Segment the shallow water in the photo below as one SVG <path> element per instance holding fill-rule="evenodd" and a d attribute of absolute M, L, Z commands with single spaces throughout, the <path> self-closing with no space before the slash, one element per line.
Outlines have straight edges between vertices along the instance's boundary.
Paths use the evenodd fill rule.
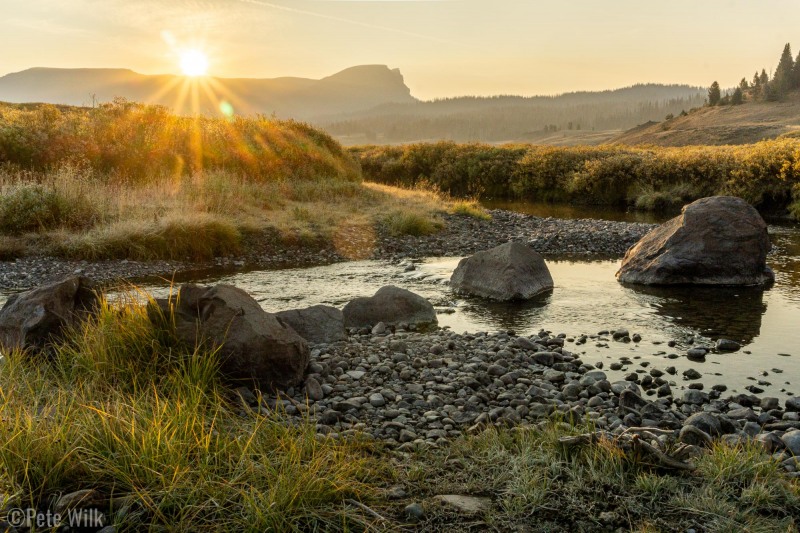
<path fill-rule="evenodd" d="M 769 260 L 777 275 L 777 282 L 771 289 L 653 288 L 625 286 L 614 280 L 619 261 L 547 261 L 556 285 L 552 292 L 528 303 L 498 303 L 454 295 L 446 282 L 460 258 L 429 258 L 417 264 L 413 272 L 404 272 L 404 267 L 380 261 L 361 261 L 317 267 L 204 276 L 194 280 L 200 283 L 229 283 L 242 288 L 254 296 L 267 311 L 275 311 L 318 304 L 342 306 L 354 297 L 371 295 L 384 285 L 392 284 L 407 288 L 431 300 L 439 312 L 439 325 L 460 332 L 514 330 L 519 334 L 533 334 L 543 329 L 576 337 L 624 327 L 644 338 L 639 344 L 616 342 L 606 335 L 580 346 L 567 343 L 567 349 L 584 354 L 584 361 L 611 363 L 626 355 L 635 361 L 626 371 L 635 371 L 643 361 L 661 369 L 671 366 L 678 368 L 677 383 L 682 381 L 680 373 L 690 367 L 699 370 L 707 387 L 721 382 L 738 391 L 758 380 L 771 383 L 759 385 L 767 394 L 781 397 L 796 390 L 790 382 L 800 374 L 800 232 L 797 227 L 771 227 L 778 252 Z M 709 354 L 705 362 L 689 361 L 683 355 L 691 345 L 687 340 L 693 336 L 695 345 L 710 345 L 718 338 L 735 339 L 745 345 L 742 351 L 730 354 Z M 164 294 L 169 290 L 163 283 L 145 287 L 156 294 Z M 667 341 L 675 339 L 679 344 L 674 348 L 667 347 Z M 669 359 L 668 354 L 679 354 L 679 358 Z"/>
<path fill-rule="evenodd" d="M 610 364 L 627 355 L 634 363 L 612 375 L 617 378 L 641 368 L 642 362 L 661 369 L 676 366 L 678 387 L 687 385 L 680 372 L 692 367 L 704 374 L 702 380 L 706 387 L 723 382 L 733 391 L 745 392 L 744 386 L 758 384 L 768 395 L 783 397 L 788 392 L 800 393 L 793 380 L 800 382 L 800 227 L 796 225 L 770 225 L 774 250 L 768 261 L 776 274 L 776 284 L 768 290 L 705 288 L 652 288 L 620 285 L 614 277 L 620 261 L 547 261 L 556 285 L 552 292 L 528 303 L 498 303 L 454 295 L 446 283 L 460 258 L 429 258 L 417 264 L 415 271 L 405 272 L 403 266 L 381 261 L 361 261 L 314 267 L 228 273 L 219 272 L 184 274 L 179 280 L 207 284 L 228 282 L 249 292 L 270 312 L 319 304 L 341 307 L 354 297 L 371 295 L 387 283 L 407 288 L 431 300 L 439 312 L 439 325 L 460 333 L 514 329 L 519 334 L 533 334 L 543 329 L 574 338 L 623 327 L 644 337 L 640 344 L 615 342 L 607 335 L 591 339 L 584 345 L 567 344 L 565 349 L 582 354 L 586 362 Z M 538 204 L 527 204 L 527 212 L 541 216 L 589 217 L 640 221 L 639 215 L 605 210 L 564 209 Z M 704 362 L 690 361 L 683 355 L 691 345 L 712 345 L 717 338 L 727 338 L 743 342 L 743 350 L 730 354 L 709 354 Z M 167 281 L 144 283 L 143 288 L 157 296 L 166 295 L 170 289 Z M 669 339 L 679 342 L 675 349 L 667 346 Z"/>

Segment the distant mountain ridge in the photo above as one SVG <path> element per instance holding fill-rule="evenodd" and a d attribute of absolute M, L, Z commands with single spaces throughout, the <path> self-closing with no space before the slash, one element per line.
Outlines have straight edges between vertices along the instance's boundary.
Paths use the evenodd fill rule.
<path fill-rule="evenodd" d="M 408 103 L 415 102 L 398 69 L 391 69 L 384 65 L 366 65 L 348 68 L 336 74 L 318 80 L 290 77 L 267 79 L 229 78 L 209 78 L 205 83 L 201 78 L 194 87 L 182 76 L 168 75 L 143 75 L 128 69 L 103 69 L 95 68 L 63 69 L 38 67 L 0 77 L 0 101 L 15 103 L 37 102 L 85 106 L 110 101 L 117 97 L 123 97 L 133 101 L 164 105 L 179 113 L 189 114 L 196 110 L 205 113 L 219 113 L 221 100 L 230 103 L 236 112 L 243 114 L 261 113 L 306 120 L 333 113 L 348 113 L 390 103 Z M 185 96 L 180 104 L 182 91 Z"/>
<path fill-rule="evenodd" d="M 367 110 L 324 117 L 316 122 L 346 144 L 387 143 L 446 140 L 461 142 L 530 142 L 548 144 L 598 144 L 642 122 L 663 120 L 665 116 L 702 106 L 706 97 L 706 89 L 685 85 L 639 84 L 625 88 L 593 92 L 575 92 L 552 96 L 534 96 L 456 97 L 425 102 L 389 103 Z"/>
<path fill-rule="evenodd" d="M 593 92 L 581 91 L 549 96 L 524 96 L 458 97 L 421 101 L 413 97 L 400 71 L 384 65 L 363 65 L 349 68 L 320 80 L 292 77 L 265 79 L 235 78 L 201 78 L 192 84 L 183 76 L 141 74 L 128 69 L 98 68 L 59 69 L 38 67 L 0 77 L 0 101 L 15 103 L 46 103 L 89 106 L 122 97 L 132 101 L 163 105 L 180 114 L 221 114 L 221 104 L 239 114 L 248 115 L 258 113 L 307 121 L 324 128 L 345 144 L 384 143 L 448 140 L 463 142 L 531 142 L 549 144 L 598 144 L 642 122 L 663 120 L 664 116 L 704 105 L 706 89 L 684 85 L 640 84 L 625 88 Z"/>

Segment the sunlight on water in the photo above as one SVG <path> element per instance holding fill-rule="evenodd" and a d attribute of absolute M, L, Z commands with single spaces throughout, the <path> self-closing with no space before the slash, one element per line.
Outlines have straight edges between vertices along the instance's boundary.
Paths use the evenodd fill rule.
<path fill-rule="evenodd" d="M 619 261 L 547 261 L 556 285 L 552 292 L 529 302 L 501 303 L 456 295 L 449 289 L 448 280 L 460 258 L 429 258 L 415 265 L 415 270 L 404 273 L 404 267 L 380 261 L 358 261 L 317 267 L 248 272 L 197 279 L 198 283 L 229 283 L 247 290 L 268 312 L 321 304 L 341 307 L 354 297 L 371 295 L 381 287 L 390 284 L 403 287 L 427 297 L 438 309 L 440 325 L 459 333 L 513 329 L 519 334 L 534 334 L 543 329 L 576 337 L 624 327 L 644 338 L 639 344 L 614 342 L 607 335 L 578 346 L 567 342 L 567 349 L 583 354 L 584 361 L 611 363 L 626 355 L 635 361 L 626 371 L 635 371 L 643 361 L 661 369 L 671 366 L 678 368 L 678 383 L 682 371 L 691 367 L 702 371 L 706 387 L 720 382 L 741 391 L 755 379 L 768 381 L 765 394 L 783 396 L 782 390 L 794 391 L 794 384 L 785 384 L 800 373 L 800 288 L 800 261 L 796 255 L 800 234 L 797 228 L 778 228 L 775 233 L 776 251 L 770 262 L 779 276 L 776 285 L 767 291 L 750 288 L 658 288 L 625 286 L 614 280 Z M 705 362 L 689 361 L 684 357 L 690 336 L 695 338 L 695 345 L 712 345 L 717 338 L 729 338 L 746 344 L 742 351 L 731 354 L 709 354 Z M 168 289 L 163 284 L 146 287 L 155 294 L 165 294 Z M 674 349 L 666 345 L 671 339 L 679 343 Z M 679 358 L 671 359 L 668 354 L 677 354 Z"/>

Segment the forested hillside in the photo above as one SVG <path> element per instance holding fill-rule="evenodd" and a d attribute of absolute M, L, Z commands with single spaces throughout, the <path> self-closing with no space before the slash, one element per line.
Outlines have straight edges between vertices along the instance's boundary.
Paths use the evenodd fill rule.
<path fill-rule="evenodd" d="M 367 111 L 331 117 L 316 122 L 346 144 L 373 143 L 399 143 L 426 140 L 450 140 L 458 142 L 470 142 L 539 141 L 544 138 L 581 136 L 575 132 L 598 132 L 612 130 L 624 130 L 645 122 L 659 120 L 670 114 L 676 115 L 704 105 L 706 93 L 700 88 L 678 85 L 671 86 L 648 84 L 610 91 L 569 93 L 557 96 L 521 97 L 517 96 L 477 97 L 466 97 L 400 104 L 387 104 Z"/>

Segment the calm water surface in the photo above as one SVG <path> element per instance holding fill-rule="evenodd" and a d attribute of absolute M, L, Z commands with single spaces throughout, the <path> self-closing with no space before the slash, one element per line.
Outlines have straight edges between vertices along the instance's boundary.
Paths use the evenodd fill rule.
<path fill-rule="evenodd" d="M 655 288 L 624 286 L 614 280 L 619 261 L 547 261 L 556 285 L 552 293 L 527 303 L 496 303 L 454 295 L 446 284 L 460 257 L 429 258 L 417 264 L 414 271 L 405 273 L 403 267 L 380 261 L 362 261 L 316 267 L 202 276 L 194 280 L 201 283 L 230 283 L 247 290 L 268 312 L 319 304 L 342 306 L 354 297 L 371 295 L 383 285 L 392 284 L 410 289 L 430 299 L 439 311 L 439 324 L 460 333 L 514 329 L 519 334 L 533 334 L 543 329 L 576 337 L 624 327 L 643 336 L 639 344 L 614 342 L 605 335 L 580 346 L 567 344 L 568 349 L 582 354 L 585 361 L 611 363 L 626 355 L 635 362 L 615 377 L 636 370 L 642 362 L 658 368 L 677 367 L 677 386 L 686 385 L 679 373 L 690 367 L 703 372 L 706 386 L 724 382 L 733 390 L 744 391 L 744 386 L 757 384 L 770 395 L 782 397 L 788 392 L 800 392 L 800 343 L 800 228 L 795 225 L 770 225 L 770 231 L 775 249 L 769 260 L 778 280 L 770 290 L 751 289 Z M 718 338 L 736 339 L 745 345 L 742 351 L 731 354 L 709 354 L 705 362 L 689 361 L 683 356 L 693 337 L 695 345 L 710 345 Z M 584 212 L 573 209 L 554 213 L 563 216 L 627 219 L 631 214 L 596 211 Z M 145 287 L 155 294 L 164 294 L 169 290 L 165 282 Z M 528 204 L 528 213 L 552 216 Z M 666 346 L 670 339 L 680 343 L 674 349 Z"/>

